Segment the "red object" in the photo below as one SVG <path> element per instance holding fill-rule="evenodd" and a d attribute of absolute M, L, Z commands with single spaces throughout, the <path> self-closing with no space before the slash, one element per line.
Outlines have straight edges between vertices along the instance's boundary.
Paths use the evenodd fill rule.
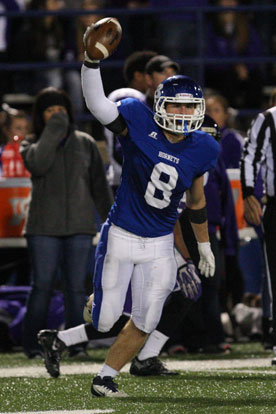
<path fill-rule="evenodd" d="M 29 178 L 2 178 L 0 181 L 0 238 L 18 237 L 22 237 L 22 233 L 24 228 L 27 212 L 30 200 L 31 188 L 31 183 Z"/>
<path fill-rule="evenodd" d="M 15 136 L 13 142 L 6 144 L 3 150 L 2 155 L 2 176 L 5 178 L 26 177 L 30 177 L 30 174 L 26 168 L 25 169 L 24 163 L 19 150 L 20 146 L 20 141 L 21 141 L 20 137 Z"/>

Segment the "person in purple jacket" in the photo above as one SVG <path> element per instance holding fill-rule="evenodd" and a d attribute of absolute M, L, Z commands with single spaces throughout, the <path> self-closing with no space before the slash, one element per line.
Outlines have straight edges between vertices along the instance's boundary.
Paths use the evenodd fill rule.
<path fill-rule="evenodd" d="M 220 317 L 221 311 L 227 309 L 222 309 L 220 302 L 220 291 L 222 280 L 222 268 L 221 264 L 222 258 L 225 262 L 228 273 L 228 279 L 237 286 L 234 301 L 239 302 L 243 294 L 243 289 L 242 278 L 237 261 L 238 237 L 236 217 L 231 187 L 229 182 L 221 151 L 220 153 L 216 167 L 208 172 L 205 176 L 205 182 L 204 191 L 206 199 L 208 226 L 209 235 L 216 262 L 216 271 L 213 279 L 208 281 L 201 279 L 202 283 L 202 295 L 195 307 L 194 314 L 197 315 L 197 326 L 194 328 L 197 336 L 201 336 L 197 343 L 192 344 L 184 341 L 184 345 L 194 349 L 202 348 L 206 352 L 228 352 L 232 349 L 225 341 L 225 337 Z M 192 260 L 196 265 L 198 262 L 198 255 L 191 232 L 186 224 L 187 220 L 185 209 L 180 217 L 180 221 L 184 239 L 188 241 L 187 246 L 191 255 Z M 218 126 L 211 117 L 205 115 L 204 123 L 202 128 L 207 132 L 219 140 L 220 136 Z M 221 243 L 217 237 L 217 229 L 219 229 L 221 237 Z M 197 329 L 201 322 L 202 332 Z M 193 327 L 195 325 L 195 319 L 191 318 Z M 185 331 L 185 320 L 183 326 Z M 221 249 L 223 253 L 222 257 Z"/>
<path fill-rule="evenodd" d="M 222 262 L 224 262 L 225 272 L 225 279 L 223 284 L 222 275 L 222 266 L 217 265 L 218 278 L 216 287 L 219 295 L 219 292 L 223 285 L 222 311 L 230 311 L 227 305 L 228 301 L 234 305 L 242 301 L 244 290 L 243 276 L 241 272 L 238 260 L 238 255 L 239 243 L 237 223 L 231 185 L 227 174 L 222 152 L 218 158 L 218 162 L 215 169 L 210 172 L 207 183 L 204 188 L 207 206 L 208 227 L 211 238 L 218 254 L 217 257 L 221 257 Z M 211 301 L 208 294 L 205 298 L 207 308 L 210 303 L 215 303 Z M 217 229 L 219 229 L 221 241 L 220 243 L 217 237 Z M 220 252 L 220 245 L 222 248 Z M 215 335 L 218 334 L 214 331 Z"/>
<path fill-rule="evenodd" d="M 0 286 L 0 349 L 6 351 L 11 351 L 14 346 L 22 346 L 22 329 L 24 316 L 26 312 L 26 304 L 28 295 L 31 289 L 31 286 Z M 51 300 L 46 325 L 48 329 L 59 329 L 64 323 L 64 302 L 63 293 L 56 290 L 54 290 Z"/>
<path fill-rule="evenodd" d="M 206 100 L 206 112 L 217 122 L 221 135 L 220 143 L 221 147 L 221 155 L 227 169 L 239 169 L 245 139 L 240 135 L 238 131 L 230 127 L 229 103 L 225 97 L 219 94 L 212 94 Z M 259 283 L 257 279 L 263 278 L 262 285 L 263 312 L 263 341 L 265 349 L 271 348 L 271 337 L 270 333 L 271 321 L 271 313 L 269 304 L 270 302 L 267 284 L 267 279 L 264 270 L 264 263 L 262 250 L 263 236 L 261 225 L 254 226 L 254 229 L 258 237 L 258 239 L 252 241 L 252 246 L 255 246 L 256 252 L 256 262 L 254 264 L 257 269 L 253 277 L 256 283 Z M 240 291 L 241 281 L 237 285 L 236 278 L 226 277 L 228 286 L 226 290 L 231 290 L 233 297 L 235 305 L 240 297 Z M 263 188 L 263 182 L 260 171 L 257 178 L 256 186 L 254 190 L 254 194 L 260 203 L 264 195 Z M 232 260 L 228 258 L 226 261 L 226 275 L 240 275 L 235 271 L 236 266 Z M 246 274 L 248 280 L 252 279 L 252 270 L 246 266 L 246 253 L 244 253 L 244 264 L 242 268 L 244 278 L 246 279 Z M 273 94 L 269 105 L 273 107 Z M 248 226 L 253 226 L 249 222 Z M 260 262 L 257 258 L 261 258 Z"/>
<path fill-rule="evenodd" d="M 239 132 L 231 127 L 229 107 L 229 104 L 226 98 L 222 95 L 216 93 L 210 95 L 206 100 L 206 113 L 215 120 L 219 128 L 220 134 L 220 138 L 221 154 L 226 168 L 239 168 L 239 164 L 241 156 L 244 143 L 244 139 Z"/>

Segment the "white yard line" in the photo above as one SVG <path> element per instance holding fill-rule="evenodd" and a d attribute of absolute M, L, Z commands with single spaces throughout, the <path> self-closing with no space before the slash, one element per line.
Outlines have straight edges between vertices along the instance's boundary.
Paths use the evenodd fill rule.
<path fill-rule="evenodd" d="M 111 413 L 115 411 L 111 409 L 105 409 L 103 410 L 99 409 L 95 409 L 93 410 L 76 410 L 56 411 L 47 411 L 23 412 L 16 412 L 10 413 L 12 412 L 6 412 L 0 413 L 1 414 L 66 414 L 64 413 L 73 414 L 98 414 Z"/>
<path fill-rule="evenodd" d="M 227 360 L 183 361 L 175 361 L 167 360 L 164 361 L 167 367 L 172 370 L 191 371 L 212 371 L 221 370 L 226 371 L 247 368 L 247 373 L 257 372 L 249 369 L 254 368 L 263 368 L 265 372 L 272 375 L 276 375 L 276 371 L 267 370 L 271 365 L 271 358 L 259 358 L 257 359 L 239 359 Z M 40 367 L 25 367 L 3 368 L 0 369 L 0 377 L 43 377 L 47 378 L 49 377 L 42 363 Z M 88 374 L 94 375 L 94 374 L 98 373 L 102 366 L 101 364 L 82 362 L 83 363 L 66 365 L 61 363 L 61 375 Z M 123 368 L 122 372 L 129 372 L 129 363 Z M 258 370 L 258 374 L 263 372 Z"/>

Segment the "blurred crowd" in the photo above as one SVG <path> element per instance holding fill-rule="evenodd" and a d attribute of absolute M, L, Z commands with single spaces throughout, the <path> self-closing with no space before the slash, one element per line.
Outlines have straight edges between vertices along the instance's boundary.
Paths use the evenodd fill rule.
<path fill-rule="evenodd" d="M 87 112 L 81 90 L 80 67 L 84 54 L 82 38 L 86 27 L 105 16 L 104 9 L 128 8 L 131 14 L 118 16 L 123 28 L 123 37 L 117 52 L 111 59 L 111 63 L 118 59 L 124 63 L 117 69 L 103 65 L 102 71 L 108 94 L 117 88 L 128 87 L 136 89 L 148 105 L 152 107 L 154 90 L 161 80 L 176 73 L 186 74 L 198 81 L 203 80 L 207 114 L 213 118 L 219 129 L 221 149 L 221 169 L 216 171 L 210 181 L 220 195 L 221 216 L 218 221 L 210 214 L 208 218 L 216 249 L 217 278 L 212 285 L 203 286 L 206 292 L 199 307 L 193 309 L 166 346 L 167 352 L 231 352 L 230 342 L 235 340 L 256 339 L 263 341 L 265 348 L 272 349 L 269 333 L 271 315 L 263 310 L 263 282 L 265 275 L 261 248 L 262 234 L 260 227 L 256 226 L 254 238 L 238 239 L 239 223 L 237 217 L 233 218 L 226 208 L 226 198 L 231 197 L 232 213 L 236 201 L 230 189 L 230 180 L 226 173 L 227 169 L 238 169 L 246 136 L 246 129 L 253 118 L 251 112 L 246 123 L 239 122 L 239 110 L 250 110 L 259 112 L 269 106 L 268 99 L 276 82 L 276 63 L 266 63 L 253 59 L 259 56 L 273 57 L 276 52 L 276 41 L 275 12 L 237 12 L 235 6 L 258 5 L 255 0 L 174 0 L 125 1 L 93 0 L 0 0 L 0 11 L 53 11 L 77 9 L 97 11 L 101 13 L 74 16 L 49 14 L 37 17 L 0 17 L 0 63 L 43 63 L 43 67 L 3 71 L 0 93 L 0 138 L 1 178 L 29 178 L 31 168 L 26 168 L 19 150 L 21 143 L 28 134 L 34 132 L 33 105 L 4 101 L 9 94 L 27 94 L 36 99 L 41 91 L 49 87 L 66 91 L 75 115 L 79 116 Z M 114 171 L 120 171 L 118 160 L 119 152 L 113 165 L 114 140 L 92 120 L 80 124 L 80 129 L 88 131 L 97 141 L 105 143 L 103 161 L 108 182 L 112 189 L 118 185 L 119 179 L 114 180 Z M 30 260 L 26 257 L 28 277 L 20 275 L 20 269 L 7 269 L 0 265 L 0 285 L 30 285 Z M 205 6 L 210 5 L 233 8 L 206 14 L 200 38 L 197 13 L 182 10 L 173 11 L 182 6 Z M 204 317 L 211 295 L 218 307 L 210 311 L 211 326 L 206 328 Z M 199 56 L 209 58 L 201 75 L 196 64 L 188 60 Z M 154 8 L 157 12 L 134 15 L 133 10 Z M 86 257 L 87 277 L 91 277 L 91 259 Z M 257 265 L 250 272 L 248 268 L 253 256 L 257 259 Z M 161 7 L 170 7 L 171 13 L 157 13 Z M 7 341 L 1 348 L 9 349 L 11 343 Z M 208 206 L 215 200 L 206 196 Z M 262 197 L 261 182 L 258 197 Z M 232 239 L 224 235 L 230 231 Z M 272 1 L 267 0 L 264 4 L 272 5 Z M 217 237 L 218 227 L 222 238 Z M 264 92 L 269 85 L 269 95 Z M 94 250 L 88 251 L 92 258 Z M 253 58 L 245 62 L 243 58 Z"/>
<path fill-rule="evenodd" d="M 4 70 L 0 92 L 1 97 L 7 93 L 26 94 L 33 96 L 43 87 L 52 86 L 63 88 L 69 93 L 77 114 L 86 110 L 80 90 L 79 64 L 83 59 L 83 34 L 87 26 L 105 16 L 104 10 L 128 8 L 131 14 L 118 15 L 124 35 L 115 56 L 111 57 L 110 66 L 114 60 L 124 60 L 132 51 L 149 49 L 161 54 L 168 55 L 180 63 L 182 72 L 198 81 L 205 87 L 216 91 L 226 97 L 230 106 L 236 109 L 262 109 L 266 103 L 267 93 L 265 88 L 275 84 L 276 66 L 273 62 L 264 63 L 255 59 L 261 57 L 274 57 L 276 50 L 275 11 L 261 11 L 239 12 L 234 9 L 238 6 L 254 6 L 258 3 L 253 0 L 165 0 L 137 1 L 81 0 L 77 1 L 63 0 L 0 0 L 0 6 L 2 11 L 67 12 L 59 15 L 49 14 L 25 17 L 23 12 L 15 17 L 2 16 L 0 28 L 0 63 L 41 63 L 42 67 L 22 67 L 18 70 Z M 109 67 L 103 73 L 107 93 L 125 84 L 121 73 Z M 198 8 L 205 6 L 214 6 L 231 8 L 224 11 L 210 12 L 203 14 L 203 25 L 199 26 L 199 14 L 195 11 L 185 11 L 184 6 L 192 6 Z M 198 57 L 203 58 L 203 67 L 190 60 Z M 86 11 L 84 15 L 70 15 L 69 11 Z M 273 5 L 272 1 L 268 0 L 262 4 Z M 134 14 L 140 10 L 148 11 L 141 14 Z M 93 14 L 86 13 L 92 9 Z"/>

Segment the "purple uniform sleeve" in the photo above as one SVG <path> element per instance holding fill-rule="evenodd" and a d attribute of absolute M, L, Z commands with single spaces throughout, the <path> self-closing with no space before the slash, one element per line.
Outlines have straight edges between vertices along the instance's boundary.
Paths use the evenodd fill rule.
<path fill-rule="evenodd" d="M 224 163 L 220 155 L 215 170 L 210 171 L 208 180 L 206 185 L 204 188 L 206 200 L 208 224 L 210 232 L 216 232 L 217 227 L 219 226 L 221 234 L 222 241 L 226 254 L 234 255 L 236 251 L 238 240 L 238 235 L 236 218 L 231 186 L 227 175 Z"/>

